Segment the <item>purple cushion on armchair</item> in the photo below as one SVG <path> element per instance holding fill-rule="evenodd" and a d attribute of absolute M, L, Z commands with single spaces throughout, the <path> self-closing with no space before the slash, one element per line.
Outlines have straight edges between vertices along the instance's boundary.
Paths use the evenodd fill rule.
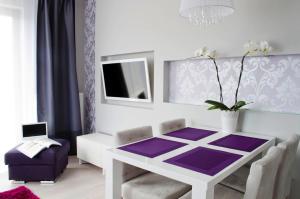
<path fill-rule="evenodd" d="M 66 167 L 68 163 L 68 153 L 70 149 L 70 145 L 67 140 L 59 139 L 54 139 L 58 142 L 62 144 L 62 146 L 52 146 L 49 148 L 44 150 L 32 159 L 26 156 L 17 150 L 17 146 L 5 154 L 5 164 L 9 166 L 9 180 L 26 181 L 54 181 L 63 171 Z"/>

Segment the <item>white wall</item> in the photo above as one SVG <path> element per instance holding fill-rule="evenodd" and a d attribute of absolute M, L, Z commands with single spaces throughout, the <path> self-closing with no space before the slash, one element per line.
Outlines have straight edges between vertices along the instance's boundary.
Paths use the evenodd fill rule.
<path fill-rule="evenodd" d="M 154 131 L 158 131 L 157 124 L 161 121 L 179 117 L 186 117 L 192 120 L 192 124 L 196 126 L 202 124 L 219 128 L 220 124 L 220 114 L 216 111 L 207 111 L 206 107 L 163 103 L 163 61 L 168 60 L 179 59 L 190 57 L 196 48 L 206 45 L 211 48 L 216 49 L 224 56 L 241 56 L 243 44 L 249 39 L 270 41 L 276 49 L 275 54 L 281 54 L 300 53 L 299 37 L 300 33 L 300 1 L 296 0 L 247 0 L 235 0 L 236 10 L 235 14 L 225 19 L 223 23 L 206 27 L 199 27 L 189 24 L 187 20 L 178 16 L 179 0 L 98 0 L 96 12 L 96 129 L 99 131 L 114 132 L 118 130 L 143 125 L 153 125 Z M 154 100 L 152 108 L 142 108 L 109 104 L 101 103 L 101 86 L 99 69 L 101 56 L 148 51 L 154 50 Z M 241 118 L 242 131 L 253 132 L 272 135 L 283 139 L 294 133 L 300 133 L 300 115 L 284 114 L 264 112 L 246 111 Z M 300 175 L 298 171 L 296 187 L 300 185 Z M 300 164 L 298 160 L 296 167 L 300 168 Z"/>

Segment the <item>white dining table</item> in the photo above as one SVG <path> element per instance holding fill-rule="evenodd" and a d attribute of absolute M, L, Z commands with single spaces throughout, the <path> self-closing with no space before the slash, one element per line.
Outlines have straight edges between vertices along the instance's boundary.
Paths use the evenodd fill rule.
<path fill-rule="evenodd" d="M 271 146 L 275 145 L 275 138 L 259 134 L 239 132 L 234 134 L 256 138 L 266 139 L 266 142 L 251 152 L 247 152 L 223 147 L 208 144 L 229 134 L 219 132 L 197 141 L 192 141 L 168 136 L 164 135 L 156 136 L 157 137 L 169 140 L 176 141 L 189 144 L 177 149 L 153 158 L 149 158 L 144 156 L 125 151 L 117 148 L 111 148 L 106 151 L 106 177 L 105 191 L 106 199 L 120 199 L 121 195 L 122 175 L 121 164 L 126 163 L 175 180 L 188 184 L 192 186 L 192 199 L 214 199 L 214 186 L 236 171 L 258 155 L 267 151 Z M 203 147 L 236 154 L 242 155 L 242 157 L 225 168 L 213 176 L 208 175 L 181 167 L 165 162 L 163 161 L 173 157 L 196 148 L 197 147 Z"/>

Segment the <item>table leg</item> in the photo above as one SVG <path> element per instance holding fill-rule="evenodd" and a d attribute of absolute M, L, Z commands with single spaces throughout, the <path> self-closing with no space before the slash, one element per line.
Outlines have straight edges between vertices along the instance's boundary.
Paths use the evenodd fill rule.
<path fill-rule="evenodd" d="M 192 199 L 214 199 L 214 187 L 208 187 L 205 185 L 193 185 L 192 188 Z"/>
<path fill-rule="evenodd" d="M 105 181 L 106 179 L 105 186 L 105 198 L 108 199 L 119 199 L 121 198 L 121 194 L 122 176 L 122 163 L 119 161 L 112 159 L 114 158 L 107 157 L 106 160 L 106 170 Z"/>

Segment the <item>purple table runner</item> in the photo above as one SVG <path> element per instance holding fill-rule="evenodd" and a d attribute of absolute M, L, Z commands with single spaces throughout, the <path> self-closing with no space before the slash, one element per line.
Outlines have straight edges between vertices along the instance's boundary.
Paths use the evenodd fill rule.
<path fill-rule="evenodd" d="M 230 135 L 229 135 L 214 141 L 210 143 L 209 144 L 222 147 L 239 150 L 249 152 L 251 152 L 266 142 L 268 140 L 256 138 L 238 135 L 234 135 L 232 134 Z"/>
<path fill-rule="evenodd" d="M 135 143 L 123 146 L 118 148 L 119 149 L 129 152 L 144 156 L 151 158 L 158 156 L 176 149 L 184 146 L 188 144 L 178 142 L 155 137 L 150 139 L 145 140 Z"/>
<path fill-rule="evenodd" d="M 189 128 L 186 128 L 175 131 L 165 134 L 167 136 L 175 137 L 189 140 L 196 141 L 197 141 L 204 138 L 216 133 L 216 131 L 213 131 L 201 129 L 192 128 L 188 127 Z"/>
<path fill-rule="evenodd" d="M 206 148 L 202 147 L 198 147 L 194 149 L 174 157 L 164 161 L 164 162 L 188 169 L 201 173 L 208 175 L 213 176 L 243 156 L 239 155 L 222 151 Z"/>

